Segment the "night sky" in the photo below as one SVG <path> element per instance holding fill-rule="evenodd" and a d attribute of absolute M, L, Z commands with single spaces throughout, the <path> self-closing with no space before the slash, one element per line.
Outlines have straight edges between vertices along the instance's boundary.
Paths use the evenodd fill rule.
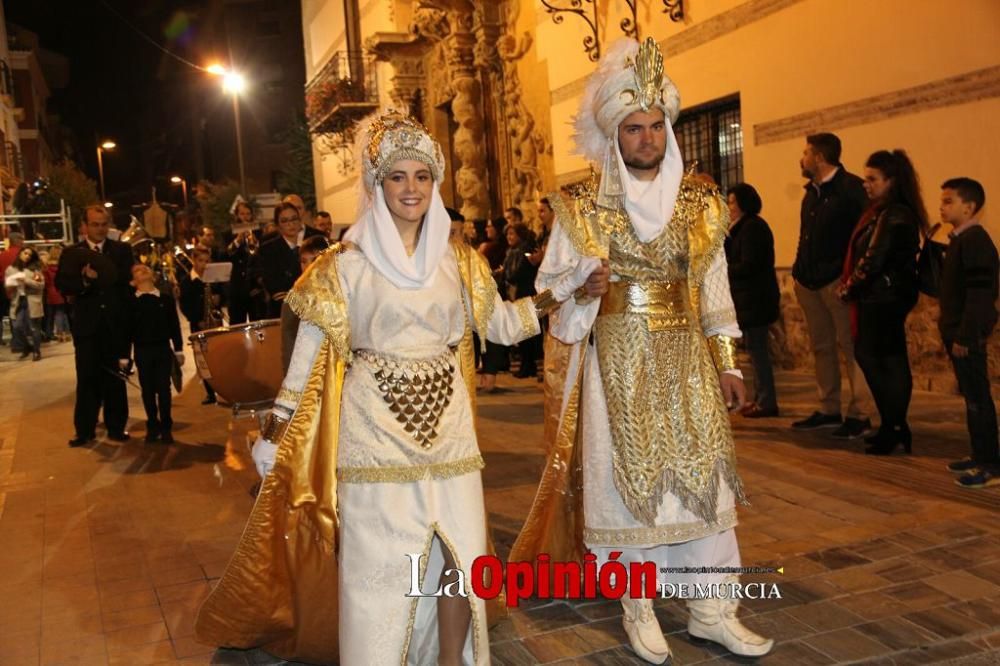
<path fill-rule="evenodd" d="M 175 111 L 186 97 L 186 89 L 204 79 L 207 75 L 163 53 L 122 20 L 121 15 L 156 42 L 194 63 L 205 64 L 222 55 L 212 32 L 218 3 L 153 0 L 134 2 L 123 0 L 3 0 L 7 21 L 38 33 L 42 47 L 65 56 L 70 61 L 68 88 L 53 91 L 49 106 L 74 133 L 79 164 L 89 176 L 97 180 L 96 146 L 100 139 L 112 138 L 119 147 L 103 159 L 108 198 L 128 204 L 148 199 L 150 185 L 156 182 L 160 199 L 180 201 L 180 191 L 167 185 L 166 178 L 173 173 L 190 174 L 190 156 L 179 148 L 191 132 Z"/>

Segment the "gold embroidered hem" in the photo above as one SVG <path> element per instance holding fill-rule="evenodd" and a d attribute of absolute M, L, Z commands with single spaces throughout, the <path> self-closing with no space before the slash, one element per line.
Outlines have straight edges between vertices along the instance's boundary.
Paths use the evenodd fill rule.
<path fill-rule="evenodd" d="M 278 402 L 284 402 L 297 405 L 301 399 L 302 395 L 302 391 L 295 391 L 282 386 L 277 395 L 275 401 Z"/>
<path fill-rule="evenodd" d="M 701 317 L 701 328 L 706 331 L 724 326 L 729 325 L 736 321 L 736 313 L 734 309 L 730 308 L 704 313 Z"/>
<path fill-rule="evenodd" d="M 531 297 L 525 297 L 515 301 L 516 311 L 520 321 L 522 334 L 525 340 L 541 333 L 534 299 Z"/>
<path fill-rule="evenodd" d="M 717 522 L 711 523 L 700 521 L 660 526 L 618 529 L 584 528 L 584 539 L 589 547 L 606 546 L 639 546 L 683 543 L 717 534 L 722 531 L 735 527 L 738 522 L 736 508 L 719 513 Z"/>
<path fill-rule="evenodd" d="M 431 479 L 446 479 L 481 470 L 486 466 L 480 454 L 457 460 L 419 465 L 367 467 L 350 467 L 340 466 L 337 470 L 337 477 L 340 482 L 347 483 L 403 483 Z"/>

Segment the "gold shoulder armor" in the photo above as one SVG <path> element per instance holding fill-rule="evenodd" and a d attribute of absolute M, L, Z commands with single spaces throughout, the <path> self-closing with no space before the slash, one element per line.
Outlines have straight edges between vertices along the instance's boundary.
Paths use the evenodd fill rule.
<path fill-rule="evenodd" d="M 338 256 L 349 248 L 346 243 L 336 243 L 319 254 L 315 260 L 298 279 L 286 298 L 286 302 L 292 310 L 301 320 L 310 322 L 323 330 L 337 354 L 346 359 L 350 350 L 347 305 L 340 286 L 338 268 Z"/>

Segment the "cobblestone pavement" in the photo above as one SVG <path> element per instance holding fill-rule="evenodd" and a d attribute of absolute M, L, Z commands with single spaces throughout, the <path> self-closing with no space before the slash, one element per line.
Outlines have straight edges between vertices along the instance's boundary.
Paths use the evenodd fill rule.
<path fill-rule="evenodd" d="M 139 391 L 129 388 L 134 439 L 123 446 L 101 442 L 91 448 L 69 450 L 74 385 L 71 344 L 47 345 L 41 363 L 19 362 L 4 348 L 0 356 L 0 665 L 32 664 L 279 663 L 258 651 L 215 650 L 192 640 L 194 612 L 231 554 L 252 502 L 248 491 L 256 480 L 246 448 L 247 421 L 232 422 L 223 408 L 201 406 L 202 390 L 187 363 L 185 392 L 177 399 L 175 446 L 143 445 Z M 740 609 L 748 626 L 775 639 L 778 645 L 760 664 L 836 664 L 1000 663 L 1000 490 L 968 491 L 956 487 L 944 463 L 966 455 L 963 404 L 954 396 L 918 392 L 913 405 L 914 455 L 874 459 L 861 454 L 862 442 L 837 442 L 821 434 L 791 433 L 788 422 L 812 410 L 813 389 L 809 377 L 778 373 L 783 418 L 752 422 L 736 417 L 739 463 L 753 505 L 741 509 L 738 533 L 744 565 L 783 565 L 785 575 L 754 578 L 779 582 L 783 599 L 746 602 Z M 500 377 L 507 390 L 481 400 L 481 446 L 488 464 L 483 477 L 494 536 L 501 554 L 506 554 L 530 505 L 544 458 L 540 437 L 542 412 L 539 384 Z M 639 664 L 624 639 L 618 602 L 569 603 L 533 601 L 524 604 L 491 631 L 493 664 Z M 685 634 L 686 614 L 678 601 L 661 600 L 657 611 L 678 664 L 730 662 L 723 649 L 694 645 Z"/>

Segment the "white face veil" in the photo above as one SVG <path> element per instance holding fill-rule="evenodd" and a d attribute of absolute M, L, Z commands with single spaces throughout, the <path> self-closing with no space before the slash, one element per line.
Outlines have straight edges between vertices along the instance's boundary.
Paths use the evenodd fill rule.
<path fill-rule="evenodd" d="M 621 39 L 612 44 L 587 84 L 579 112 L 574 120 L 577 152 L 601 166 L 601 180 L 598 191 L 598 205 L 614 208 L 624 205 L 639 239 L 646 243 L 658 235 L 671 218 L 683 175 L 683 161 L 672 127 L 679 113 L 680 100 L 677 88 L 663 72 L 663 57 L 655 40 L 648 37 L 642 45 L 632 39 Z M 656 178 L 651 182 L 638 181 L 628 173 L 622 158 L 618 140 L 618 128 L 626 117 L 636 111 L 649 111 L 655 108 L 662 110 L 667 127 L 667 142 L 665 155 Z"/>
<path fill-rule="evenodd" d="M 418 289 L 428 286 L 433 280 L 440 264 L 448 250 L 450 218 L 438 191 L 445 166 L 440 147 L 427 130 L 414 120 L 396 112 L 388 112 L 361 122 L 360 140 L 363 190 L 359 216 L 345 235 L 345 240 L 356 244 L 379 273 L 400 289 Z M 430 205 L 424 218 L 414 255 L 407 255 L 387 204 L 382 184 L 384 178 L 400 160 L 412 160 L 422 162 L 430 169 L 433 180 Z"/>

